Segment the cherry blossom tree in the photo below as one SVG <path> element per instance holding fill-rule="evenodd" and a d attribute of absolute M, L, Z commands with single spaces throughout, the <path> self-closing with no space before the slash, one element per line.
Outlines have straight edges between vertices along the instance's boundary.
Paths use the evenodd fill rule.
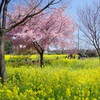
<path fill-rule="evenodd" d="M 75 25 L 73 21 L 70 17 L 70 16 L 64 14 L 64 9 L 62 6 L 61 8 L 53 10 L 52 10 L 50 14 L 43 14 L 42 16 L 38 16 L 33 19 L 32 19 L 26 24 L 16 28 L 16 29 L 11 31 L 9 35 L 13 37 L 15 36 L 16 38 L 13 40 L 16 41 L 18 43 L 17 41 L 20 41 L 20 45 L 26 45 L 26 46 L 30 44 L 32 44 L 39 54 L 40 56 L 40 67 L 42 67 L 44 63 L 43 62 L 43 57 L 44 51 L 48 49 L 50 47 L 54 47 L 59 48 L 59 49 L 63 47 L 64 48 L 71 46 L 72 46 L 72 40 L 74 36 L 73 33 L 75 30 Z"/>
<path fill-rule="evenodd" d="M 20 8 L 20 13 L 16 12 L 18 11 L 14 9 L 17 9 L 11 6 L 13 5 L 12 2 L 18 2 L 18 0 L 0 0 L 0 75 L 2 84 L 3 84 L 6 78 L 6 73 L 5 60 L 4 56 L 5 54 L 4 49 L 5 45 L 4 47 L 5 43 L 5 34 L 20 25 L 23 24 L 27 23 L 32 17 L 34 17 L 42 12 L 46 9 L 50 7 L 50 6 L 58 3 L 62 0 L 20 0 L 19 7 L 18 5 L 16 6 L 19 10 Z M 10 16 L 9 14 L 9 10 L 10 12 L 13 11 L 11 12 L 15 11 L 15 13 L 16 17 L 12 18 L 14 19 L 12 23 L 11 21 L 12 25 L 11 23 L 9 27 L 7 24 L 8 19 L 9 21 L 8 16 Z M 11 8 L 13 9 L 10 9 Z"/>

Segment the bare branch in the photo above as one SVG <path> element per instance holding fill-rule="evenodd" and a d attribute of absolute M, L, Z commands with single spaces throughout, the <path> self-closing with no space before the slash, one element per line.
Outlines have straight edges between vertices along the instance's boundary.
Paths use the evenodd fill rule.
<path fill-rule="evenodd" d="M 3 8 L 3 6 L 6 0 L 2 0 L 0 3 L 0 15 L 1 13 L 1 12 Z"/>
<path fill-rule="evenodd" d="M 100 54 L 100 43 L 99 42 L 100 38 L 99 33 L 100 35 L 100 28 L 99 30 L 100 26 L 100 22 L 99 24 L 100 20 L 100 2 L 98 1 L 96 2 L 95 0 L 92 5 L 88 6 L 86 6 L 82 9 L 80 9 L 78 10 L 79 24 L 79 28 L 83 33 L 86 37 L 85 39 L 87 39 L 88 37 L 89 42 L 90 40 L 92 44 L 95 48 L 99 56 Z"/>

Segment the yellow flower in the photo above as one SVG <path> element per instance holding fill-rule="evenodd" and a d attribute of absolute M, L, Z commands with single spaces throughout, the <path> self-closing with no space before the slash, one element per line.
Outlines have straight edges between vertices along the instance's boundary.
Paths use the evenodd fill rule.
<path fill-rule="evenodd" d="M 79 100 L 81 100 L 80 96 L 78 99 Z"/>
<path fill-rule="evenodd" d="M 85 100 L 89 100 L 89 98 L 85 98 Z"/>
<path fill-rule="evenodd" d="M 85 94 L 85 93 L 86 92 L 82 91 L 82 95 L 84 98 Z"/>
<path fill-rule="evenodd" d="M 95 98 L 91 99 L 94 100 L 98 100 Z"/>
<path fill-rule="evenodd" d="M 87 94 L 87 96 L 90 96 L 90 91 L 88 91 Z"/>
<path fill-rule="evenodd" d="M 49 93 L 52 93 L 52 89 L 49 89 Z"/>
<path fill-rule="evenodd" d="M 67 88 L 66 90 L 66 94 L 69 98 L 71 96 L 71 92 L 69 88 Z"/>
<path fill-rule="evenodd" d="M 48 100 L 55 100 L 55 98 L 48 98 Z"/>
<path fill-rule="evenodd" d="M 74 100 L 77 100 L 77 96 L 74 96 Z"/>
<path fill-rule="evenodd" d="M 12 98 L 13 96 L 11 91 L 9 90 L 5 91 L 7 92 L 7 96 L 8 98 Z"/>

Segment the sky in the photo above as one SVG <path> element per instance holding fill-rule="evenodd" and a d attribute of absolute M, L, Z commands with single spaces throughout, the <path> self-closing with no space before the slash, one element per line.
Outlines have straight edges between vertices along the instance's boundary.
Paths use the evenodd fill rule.
<path fill-rule="evenodd" d="M 77 9 L 84 6 L 85 5 L 92 2 L 94 0 L 72 0 L 71 3 L 70 3 L 66 13 L 70 15 L 76 22 L 77 20 Z M 10 6 L 14 3 L 16 3 L 21 4 L 22 2 L 22 5 L 24 0 L 20 1 L 22 0 L 10 0 L 12 1 L 9 6 Z M 65 2 L 66 2 L 66 0 L 62 0 Z M 10 10 L 11 11 L 13 8 L 10 9 Z M 45 3 L 46 3 L 47 2 L 45 2 Z M 58 5 L 57 4 L 57 6 L 58 6 Z M 56 7 L 56 6 L 55 5 L 55 7 Z M 45 1 L 45 0 L 44 0 L 44 1 Z"/>
<path fill-rule="evenodd" d="M 93 0 L 72 0 L 69 6 L 68 10 L 68 14 L 71 15 L 72 19 L 73 18 L 76 22 L 78 18 L 77 17 L 77 9 L 80 9 L 78 8 L 83 7 L 87 4 L 92 3 Z"/>
<path fill-rule="evenodd" d="M 93 0 L 72 0 L 66 13 L 70 15 L 75 22 L 78 22 L 77 9 L 78 9 L 85 6 L 85 5 L 90 4 L 91 4 Z M 79 40 L 79 48 L 82 48 L 80 49 L 84 48 L 88 49 L 92 47 L 85 42 L 81 40 Z M 78 27 L 76 31 L 75 32 L 75 34 L 78 42 Z M 83 36 L 81 31 L 79 31 L 79 37 L 82 38 L 82 36 Z M 77 45 L 78 45 L 78 44 L 77 43 Z"/>

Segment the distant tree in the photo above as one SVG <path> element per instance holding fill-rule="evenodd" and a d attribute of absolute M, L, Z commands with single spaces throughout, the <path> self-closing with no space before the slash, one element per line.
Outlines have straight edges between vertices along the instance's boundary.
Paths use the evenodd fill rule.
<path fill-rule="evenodd" d="M 99 0 L 97 1 L 92 1 L 94 2 L 90 5 L 86 5 L 83 9 L 78 9 L 79 24 L 79 28 L 83 33 L 85 37 L 84 36 L 82 40 L 87 41 L 89 41 L 86 43 L 88 43 L 93 46 L 94 46 L 94 47 L 96 50 L 100 60 L 100 1 Z"/>
<path fill-rule="evenodd" d="M 16 54 L 27 55 L 36 54 L 37 52 L 33 46 L 32 44 L 26 45 L 16 43 L 13 41 L 12 40 L 13 44 L 12 49 L 13 49 L 13 53 Z"/>
<path fill-rule="evenodd" d="M 86 53 L 87 57 L 97 57 L 96 51 L 94 50 L 85 50 L 85 55 Z"/>
<path fill-rule="evenodd" d="M 59 48 L 59 49 L 63 47 L 64 48 L 69 48 L 67 47 L 72 46 L 71 41 L 73 38 L 73 33 L 75 30 L 75 25 L 73 21 L 68 15 L 64 15 L 64 9 L 62 6 L 61 8 L 53 10 L 52 10 L 51 14 L 45 14 L 47 15 L 43 14 L 42 18 L 41 16 L 37 16 L 36 18 L 30 20 L 29 23 L 26 24 L 22 26 L 17 28 L 10 33 L 12 37 L 13 36 L 14 36 L 17 38 L 13 41 L 16 41 L 16 43 L 20 42 L 20 44 L 26 45 L 26 46 L 30 44 L 33 44 L 33 46 L 39 54 L 40 56 L 40 67 L 44 66 L 43 65 L 43 55 L 45 50 L 48 50 L 49 47 L 54 47 Z M 17 33 L 14 34 L 14 32 L 16 32 L 17 30 Z"/>
<path fill-rule="evenodd" d="M 12 47 L 13 45 L 11 41 L 7 40 L 5 42 L 5 53 L 8 54 L 12 53 L 13 51 L 12 52 Z"/>
<path fill-rule="evenodd" d="M 51 7 L 49 6 L 55 4 L 61 1 L 62 0 L 20 0 L 20 4 L 19 6 L 15 6 L 20 9 L 20 13 L 17 13 L 17 9 L 16 12 L 16 17 L 12 18 L 15 20 L 12 22 L 11 23 L 13 24 L 7 25 L 7 21 L 11 19 L 8 19 L 9 14 L 8 11 L 12 12 L 17 8 L 14 8 L 12 3 L 13 2 L 15 1 L 18 2 L 18 0 L 0 0 L 0 75 L 2 83 L 3 84 L 6 78 L 6 72 L 5 61 L 4 57 L 5 53 L 4 54 L 5 47 L 4 49 L 5 45 L 5 34 L 20 25 L 23 24 L 27 23 L 32 17 L 34 17 L 39 14 L 47 8 Z M 21 2 L 23 2 L 22 6 L 21 7 Z M 12 6 L 12 8 L 12 10 L 9 8 L 11 8 Z M 26 13 L 23 12 L 26 11 Z M 25 9 L 22 9 L 23 8 Z"/>

